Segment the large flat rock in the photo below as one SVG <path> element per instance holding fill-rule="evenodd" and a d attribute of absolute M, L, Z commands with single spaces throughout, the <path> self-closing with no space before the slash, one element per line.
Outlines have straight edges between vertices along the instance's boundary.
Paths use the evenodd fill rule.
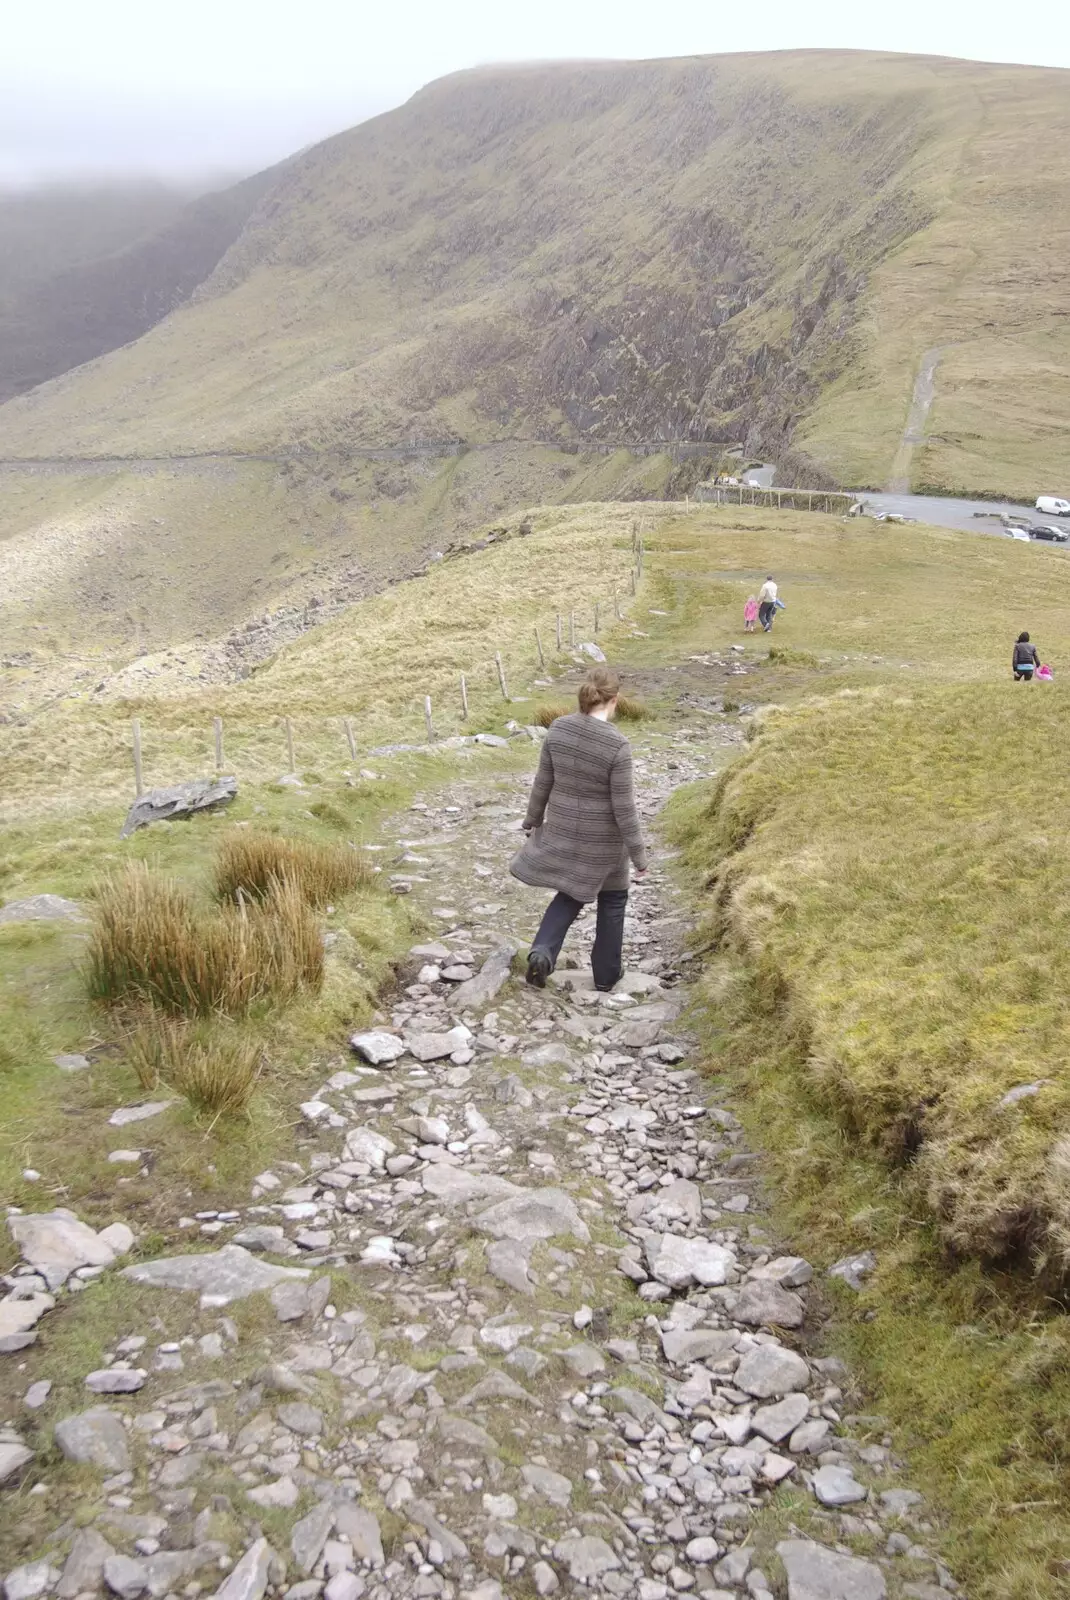
<path fill-rule="evenodd" d="M 24 1260 L 41 1272 L 52 1289 L 61 1285 L 72 1272 L 83 1266 L 109 1266 L 115 1261 L 115 1251 L 72 1212 L 64 1208 L 58 1208 L 52 1212 L 9 1217 L 8 1226 L 21 1251 Z"/>
<path fill-rule="evenodd" d="M 269 1289 L 288 1279 L 304 1279 L 310 1276 L 308 1269 L 281 1267 L 265 1262 L 239 1245 L 227 1245 L 217 1251 L 200 1254 L 161 1258 L 124 1268 L 122 1275 L 131 1281 L 151 1287 L 176 1289 L 211 1295 L 213 1304 L 220 1305 Z"/>
<path fill-rule="evenodd" d="M 788 1600 L 884 1600 L 887 1592 L 885 1580 L 880 1568 L 873 1563 L 830 1550 L 810 1540 L 795 1539 L 781 1541 L 776 1548 L 786 1570 L 788 1581 Z"/>

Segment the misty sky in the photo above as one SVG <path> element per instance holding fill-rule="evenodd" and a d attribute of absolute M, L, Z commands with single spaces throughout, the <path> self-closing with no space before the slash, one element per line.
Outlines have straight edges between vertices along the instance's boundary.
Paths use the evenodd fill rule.
<path fill-rule="evenodd" d="M 405 99 L 423 83 L 457 69 L 493 61 L 555 58 L 664 56 L 775 48 L 826 47 L 881 49 L 1070 67 L 1070 5 L 1058 0 L 886 0 L 881 6 L 845 0 L 764 0 L 761 6 L 741 7 L 711 0 L 677 0 L 669 7 L 631 0 L 538 0 L 520 5 L 494 0 L 410 0 L 408 4 L 366 0 L 183 0 L 173 7 L 133 0 L 6 0 L 0 32 L 0 184 L 105 173 L 176 176 L 249 172 Z"/>

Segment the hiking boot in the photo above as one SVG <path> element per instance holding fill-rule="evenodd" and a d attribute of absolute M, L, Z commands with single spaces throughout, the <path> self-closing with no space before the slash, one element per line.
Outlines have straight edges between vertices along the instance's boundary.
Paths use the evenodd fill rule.
<path fill-rule="evenodd" d="M 554 968 L 549 954 L 545 951 L 534 948 L 527 957 L 526 982 L 530 985 L 541 989 L 545 988 L 548 976 Z"/>

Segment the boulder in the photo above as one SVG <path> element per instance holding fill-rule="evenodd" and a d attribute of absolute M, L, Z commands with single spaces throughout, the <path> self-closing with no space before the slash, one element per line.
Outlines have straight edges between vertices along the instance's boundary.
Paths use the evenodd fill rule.
<path fill-rule="evenodd" d="M 43 893 L 18 901 L 9 902 L 0 909 L 0 923 L 10 923 L 22 921 L 87 921 L 84 912 L 77 903 L 51 893 Z"/>
<path fill-rule="evenodd" d="M 768 1399 L 805 1389 L 811 1377 L 806 1361 L 794 1352 L 775 1345 L 759 1345 L 748 1351 L 741 1360 L 732 1380 L 734 1386 L 759 1399 Z"/>
<path fill-rule="evenodd" d="M 44 1313 L 54 1307 L 54 1298 L 48 1294 L 37 1293 L 20 1300 L 11 1295 L 0 1302 L 0 1340 L 12 1335 L 19 1335 L 33 1328 Z"/>
<path fill-rule="evenodd" d="M 217 777 L 212 779 L 202 778 L 148 791 L 137 799 L 129 811 L 120 833 L 120 838 L 126 838 L 139 829 L 157 821 L 191 817 L 198 812 L 229 804 L 236 798 L 238 787 L 236 777 Z"/>
<path fill-rule="evenodd" d="M 406 1048 L 404 1041 L 398 1036 L 383 1030 L 373 1030 L 355 1034 L 350 1038 L 350 1047 L 364 1060 L 376 1067 L 392 1063 L 405 1054 Z"/>
<path fill-rule="evenodd" d="M 125 1431 L 118 1413 L 104 1408 L 94 1408 L 84 1412 L 71 1415 L 57 1422 L 54 1431 L 55 1442 L 66 1459 L 81 1465 L 90 1465 L 112 1473 L 126 1471 L 130 1465 L 130 1454 Z"/>
<path fill-rule="evenodd" d="M 689 1239 L 670 1234 L 656 1234 L 645 1239 L 644 1250 L 647 1265 L 652 1276 L 671 1289 L 682 1289 L 694 1284 L 706 1286 L 721 1286 L 726 1283 L 729 1272 L 736 1267 L 735 1255 L 725 1247 L 700 1238 Z"/>
<path fill-rule="evenodd" d="M 275 1558 L 273 1549 L 263 1537 L 253 1543 L 228 1575 L 214 1596 L 214 1600 L 261 1600 L 266 1590 L 271 1568 Z"/>
<path fill-rule="evenodd" d="M 94 1592 L 99 1588 L 105 1562 L 116 1553 L 113 1548 L 95 1528 L 89 1527 L 76 1531 L 56 1592 L 60 1600 L 75 1600 L 76 1596 L 87 1591 Z"/>
<path fill-rule="evenodd" d="M 792 1291 L 781 1288 L 778 1283 L 758 1281 L 747 1282 L 739 1292 L 732 1309 L 733 1319 L 755 1326 L 765 1325 L 792 1328 L 801 1326 L 804 1318 L 804 1307 L 800 1296 Z"/>
<path fill-rule="evenodd" d="M 111 1247 L 100 1239 L 99 1235 L 72 1212 L 64 1208 L 58 1208 L 51 1212 L 8 1217 L 8 1226 L 25 1260 L 43 1275 L 50 1288 L 60 1287 L 74 1270 L 84 1266 L 109 1266 L 114 1262 L 115 1254 Z"/>
<path fill-rule="evenodd" d="M 621 1562 L 609 1544 L 599 1537 L 591 1535 L 581 1537 L 567 1538 L 557 1542 L 553 1549 L 554 1558 L 566 1566 L 573 1581 L 583 1585 L 591 1585 L 605 1573 L 619 1569 Z"/>
<path fill-rule="evenodd" d="M 28 1447 L 15 1435 L 9 1433 L 0 1437 L 0 1486 L 13 1479 L 33 1458 L 33 1451 Z"/>
<path fill-rule="evenodd" d="M 199 1292 L 211 1296 L 211 1304 L 220 1306 L 272 1287 L 283 1280 L 309 1277 L 308 1269 L 278 1267 L 259 1259 L 240 1246 L 228 1245 L 218 1251 L 192 1255 L 160 1258 L 149 1262 L 137 1263 L 124 1269 L 122 1275 L 131 1281 L 149 1286 Z"/>
<path fill-rule="evenodd" d="M 445 1033 L 405 1033 L 405 1044 L 409 1052 L 421 1063 L 426 1063 L 447 1058 L 466 1046 L 471 1035 L 466 1028 L 456 1027 Z"/>
<path fill-rule="evenodd" d="M 571 1196 L 561 1189 L 545 1188 L 536 1190 L 522 1190 L 479 1213 L 472 1224 L 477 1231 L 498 1239 L 546 1239 L 561 1235 L 570 1235 L 585 1243 L 589 1242 L 590 1234 Z"/>
<path fill-rule="evenodd" d="M 383 1568 L 385 1560 L 379 1523 L 374 1513 L 350 1502 L 346 1502 L 336 1508 L 335 1523 L 338 1534 L 349 1539 L 355 1559 L 374 1568 Z"/>
<path fill-rule="evenodd" d="M 788 1600 L 885 1600 L 887 1590 L 883 1572 L 873 1563 L 828 1549 L 811 1540 L 793 1539 L 779 1542 L 775 1548 L 786 1570 L 788 1585 Z"/>

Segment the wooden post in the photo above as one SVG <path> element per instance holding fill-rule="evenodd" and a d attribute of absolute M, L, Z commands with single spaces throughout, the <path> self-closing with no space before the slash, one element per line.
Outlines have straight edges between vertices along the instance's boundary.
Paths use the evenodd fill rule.
<path fill-rule="evenodd" d="M 503 665 L 500 653 L 496 651 L 495 656 L 495 662 L 502 694 L 504 700 L 509 701 L 509 694 Z"/>
<path fill-rule="evenodd" d="M 617 620 L 623 620 L 618 594 L 616 590 L 614 590 L 613 600 L 615 613 Z"/>
<path fill-rule="evenodd" d="M 433 741 L 434 735 L 432 716 L 432 703 L 431 698 L 428 694 L 424 700 L 424 711 L 426 728 L 428 741 Z"/>
<path fill-rule="evenodd" d="M 556 616 L 556 648 L 559 653 L 562 648 L 562 618 L 560 612 Z"/>
<path fill-rule="evenodd" d="M 217 773 L 222 771 L 224 758 L 223 735 L 223 726 L 222 719 L 218 716 L 213 719 L 215 754 L 215 764 Z"/>
<path fill-rule="evenodd" d="M 133 757 L 135 784 L 135 795 L 138 799 L 144 793 L 142 765 L 141 734 L 140 720 L 135 718 L 132 723 Z"/>
<path fill-rule="evenodd" d="M 468 716 L 468 703 L 465 674 L 460 674 L 460 689 L 462 713 L 462 720 L 467 720 Z"/>
<path fill-rule="evenodd" d="M 576 648 L 576 615 L 573 609 L 569 615 L 569 641 L 572 648 Z"/>
<path fill-rule="evenodd" d="M 630 574 L 631 582 L 631 593 L 634 597 L 637 591 L 637 570 L 633 567 Z"/>
<path fill-rule="evenodd" d="M 288 717 L 284 719 L 284 725 L 286 736 L 289 767 L 289 773 L 296 773 L 296 768 L 292 727 L 291 721 Z"/>
<path fill-rule="evenodd" d="M 808 505 L 807 510 L 812 511 L 813 509 L 813 493 L 808 491 Z"/>
<path fill-rule="evenodd" d="M 357 751 L 351 718 L 346 717 L 342 719 L 343 721 L 343 726 L 349 749 L 351 758 L 357 760 Z"/>
<path fill-rule="evenodd" d="M 534 630 L 540 667 L 545 668 L 546 663 L 539 628 L 535 623 Z"/>

